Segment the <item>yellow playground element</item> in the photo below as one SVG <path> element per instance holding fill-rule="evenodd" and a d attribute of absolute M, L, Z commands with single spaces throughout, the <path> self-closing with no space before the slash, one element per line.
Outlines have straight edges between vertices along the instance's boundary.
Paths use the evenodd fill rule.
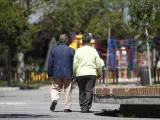
<path fill-rule="evenodd" d="M 76 37 L 75 38 L 69 46 L 70 47 L 72 48 L 76 51 L 78 48 L 83 46 L 82 39 L 82 35 L 80 34 L 81 35 L 76 35 Z M 91 39 L 90 46 L 94 48 L 95 48 L 95 40 L 93 39 Z"/>
<path fill-rule="evenodd" d="M 34 81 L 41 81 L 48 80 L 49 77 L 47 72 L 46 71 L 42 71 L 38 73 L 33 71 L 31 71 L 27 72 L 29 71 L 25 72 L 25 77 L 24 75 L 25 79 L 25 80 Z M 8 72 L 0 72 L 0 80 L 7 80 L 8 76 L 10 80 L 18 80 L 18 72 L 17 71 L 13 71 L 8 74 Z"/>
<path fill-rule="evenodd" d="M 33 81 L 41 81 L 48 80 L 48 74 L 44 72 L 42 72 L 38 74 L 34 73 L 36 72 L 31 72 L 31 76 L 30 80 Z"/>

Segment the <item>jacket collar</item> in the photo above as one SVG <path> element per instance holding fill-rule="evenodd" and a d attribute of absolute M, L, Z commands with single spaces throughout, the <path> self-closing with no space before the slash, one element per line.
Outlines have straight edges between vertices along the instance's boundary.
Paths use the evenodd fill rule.
<path fill-rule="evenodd" d="M 66 44 L 61 42 L 61 43 L 58 44 L 60 45 L 66 45 Z"/>

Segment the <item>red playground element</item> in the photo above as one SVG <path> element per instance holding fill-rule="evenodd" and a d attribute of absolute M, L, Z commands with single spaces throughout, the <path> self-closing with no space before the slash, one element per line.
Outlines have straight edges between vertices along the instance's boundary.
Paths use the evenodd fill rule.
<path fill-rule="evenodd" d="M 95 40 L 95 45 L 98 52 L 101 58 L 104 60 L 106 59 L 106 56 L 107 48 L 105 48 L 105 47 L 101 45 L 99 40 Z"/>

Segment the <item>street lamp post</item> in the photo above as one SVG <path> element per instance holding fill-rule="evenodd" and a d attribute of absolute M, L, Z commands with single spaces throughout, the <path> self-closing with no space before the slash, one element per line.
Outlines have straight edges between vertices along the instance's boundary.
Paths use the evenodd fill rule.
<path fill-rule="evenodd" d="M 108 43 L 107 47 L 106 58 L 107 56 L 106 63 L 106 84 L 108 84 L 109 72 L 109 64 L 108 66 L 109 62 L 109 46 L 110 40 L 111 30 L 109 25 L 108 32 L 108 39 L 107 43 Z"/>
<path fill-rule="evenodd" d="M 11 84 L 10 75 L 11 61 L 11 49 L 9 45 L 7 53 L 7 75 L 8 85 L 10 88 Z"/>

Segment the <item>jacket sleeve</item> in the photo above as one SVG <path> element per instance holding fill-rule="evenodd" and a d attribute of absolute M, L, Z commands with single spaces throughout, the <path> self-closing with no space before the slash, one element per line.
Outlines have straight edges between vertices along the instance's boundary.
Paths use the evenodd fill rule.
<path fill-rule="evenodd" d="M 75 52 L 73 64 L 73 75 L 76 76 L 76 73 L 78 65 L 78 57 L 77 52 Z"/>
<path fill-rule="evenodd" d="M 54 61 L 54 48 L 52 48 L 50 52 L 48 63 L 48 74 L 51 78 L 52 74 L 52 70 Z"/>
<path fill-rule="evenodd" d="M 73 49 L 71 49 L 71 53 L 72 63 L 73 63 L 75 52 L 75 50 Z"/>
<path fill-rule="evenodd" d="M 75 50 L 71 48 L 71 56 L 72 68 L 72 75 L 73 73 L 73 64 L 75 52 Z"/>

